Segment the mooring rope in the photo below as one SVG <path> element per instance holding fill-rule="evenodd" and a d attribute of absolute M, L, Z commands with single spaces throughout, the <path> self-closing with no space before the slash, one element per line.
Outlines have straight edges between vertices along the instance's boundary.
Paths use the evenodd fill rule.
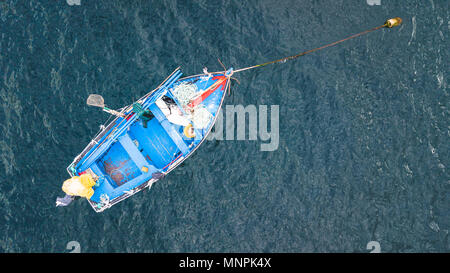
<path fill-rule="evenodd" d="M 323 46 L 303 52 L 295 55 L 272 61 L 252 66 L 235 70 L 234 73 L 239 72 L 256 68 L 265 66 L 271 64 L 279 63 L 283 63 L 289 60 L 295 59 L 313 52 L 330 47 L 351 39 L 358 37 L 385 27 L 392 28 L 392 27 L 400 25 L 402 21 L 401 18 L 397 17 L 396 18 L 390 19 L 386 21 L 383 25 L 358 33 L 343 39 Z"/>

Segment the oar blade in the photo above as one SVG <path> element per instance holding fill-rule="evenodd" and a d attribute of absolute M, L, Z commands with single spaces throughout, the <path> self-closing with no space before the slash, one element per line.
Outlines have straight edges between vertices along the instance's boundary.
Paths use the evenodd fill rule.
<path fill-rule="evenodd" d="M 100 95 L 94 94 L 90 94 L 88 98 L 86 103 L 91 106 L 95 106 L 103 108 L 105 106 L 104 104 L 104 100 L 102 96 Z"/>

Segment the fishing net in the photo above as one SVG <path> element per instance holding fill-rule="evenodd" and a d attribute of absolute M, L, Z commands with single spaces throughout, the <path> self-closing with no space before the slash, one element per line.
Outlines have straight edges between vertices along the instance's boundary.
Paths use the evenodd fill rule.
<path fill-rule="evenodd" d="M 102 96 L 100 95 L 94 94 L 90 94 L 87 100 L 87 104 L 93 106 L 105 107 L 104 106 L 104 100 Z"/>
<path fill-rule="evenodd" d="M 199 91 L 197 85 L 190 83 L 182 82 L 173 88 L 171 91 L 174 96 L 178 101 L 181 107 L 188 105 L 193 98 L 198 95 Z M 205 128 L 209 123 L 211 121 L 212 117 L 211 113 L 202 105 L 197 105 L 193 110 L 191 114 L 191 118 L 193 122 L 194 127 L 201 129 Z"/>
<path fill-rule="evenodd" d="M 171 90 L 173 94 L 181 105 L 183 107 L 185 107 L 188 103 L 189 105 L 190 100 L 195 97 L 195 96 L 198 92 L 198 88 L 195 84 L 182 82 L 176 86 Z"/>
<path fill-rule="evenodd" d="M 192 120 L 194 124 L 193 124 L 195 128 L 203 129 L 204 128 L 208 125 L 212 118 L 212 114 L 204 107 L 200 105 L 199 105 L 195 107 L 191 115 L 192 115 Z"/>

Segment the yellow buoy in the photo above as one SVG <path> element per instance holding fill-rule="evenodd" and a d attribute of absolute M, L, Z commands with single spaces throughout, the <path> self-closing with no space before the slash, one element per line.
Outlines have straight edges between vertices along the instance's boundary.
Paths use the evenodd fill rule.
<path fill-rule="evenodd" d="M 402 23 L 402 19 L 399 17 L 394 17 L 396 18 L 388 19 L 385 24 L 387 26 L 385 27 L 391 28 L 395 26 L 397 26 L 401 24 Z"/>
<path fill-rule="evenodd" d="M 192 126 L 192 124 L 188 124 L 184 129 L 183 131 L 185 136 L 189 138 L 194 138 L 195 136 L 194 130 Z"/>
<path fill-rule="evenodd" d="M 67 180 L 63 183 L 62 189 L 65 193 L 69 195 L 76 196 L 84 197 L 88 199 L 90 199 L 94 193 L 94 191 L 92 187 L 96 184 L 94 180 L 90 174 L 83 174 L 80 176 L 75 176 Z"/>

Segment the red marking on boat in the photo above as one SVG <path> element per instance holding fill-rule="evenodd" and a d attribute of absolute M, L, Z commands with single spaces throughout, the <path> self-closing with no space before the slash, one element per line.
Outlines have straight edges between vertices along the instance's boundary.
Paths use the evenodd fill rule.
<path fill-rule="evenodd" d="M 164 169 L 170 165 L 175 161 L 179 159 L 183 154 L 180 154 L 178 157 L 173 160 L 168 164 L 164 167 L 161 169 Z"/>
<path fill-rule="evenodd" d="M 129 115 L 128 116 L 126 119 L 128 121 L 135 113 L 134 112 Z"/>
<path fill-rule="evenodd" d="M 218 80 L 213 84 L 201 94 L 192 100 L 191 101 L 188 105 L 191 108 L 193 108 L 202 102 L 210 95 L 220 87 L 221 87 L 222 92 L 226 87 L 227 77 L 223 76 L 216 76 L 211 79 L 213 80 Z"/>

